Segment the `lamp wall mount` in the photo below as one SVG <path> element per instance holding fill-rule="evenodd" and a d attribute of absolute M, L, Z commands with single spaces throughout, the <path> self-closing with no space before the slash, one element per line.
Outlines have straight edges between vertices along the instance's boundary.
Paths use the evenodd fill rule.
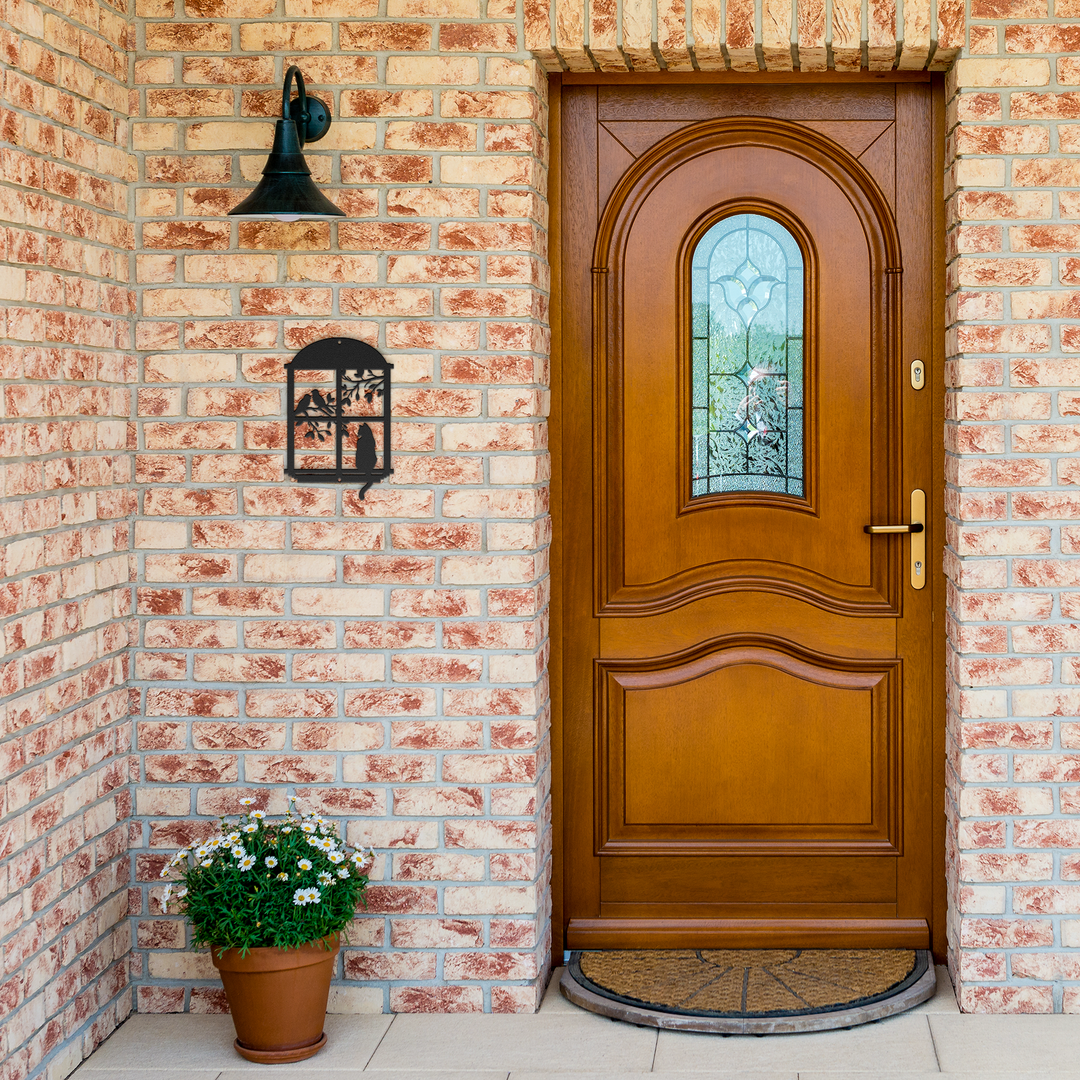
<path fill-rule="evenodd" d="M 331 123 L 331 117 L 324 103 L 317 97 L 308 97 L 302 73 L 295 64 L 287 69 L 283 93 L 282 116 L 293 120 L 297 126 L 297 131 L 301 147 L 319 140 L 328 133 Z M 295 79 L 299 97 L 290 99 L 290 78 Z"/>
<path fill-rule="evenodd" d="M 282 117 L 276 123 L 273 144 L 264 169 L 262 179 L 251 194 L 229 212 L 230 216 L 262 219 L 271 218 L 284 221 L 332 219 L 345 216 L 344 212 L 326 197 L 314 183 L 302 152 L 304 145 L 322 138 L 330 128 L 331 118 L 326 106 L 317 99 L 308 97 L 302 74 L 297 66 L 292 65 L 286 70 L 282 100 Z M 294 81 L 298 92 L 296 100 L 291 98 L 291 88 Z"/>

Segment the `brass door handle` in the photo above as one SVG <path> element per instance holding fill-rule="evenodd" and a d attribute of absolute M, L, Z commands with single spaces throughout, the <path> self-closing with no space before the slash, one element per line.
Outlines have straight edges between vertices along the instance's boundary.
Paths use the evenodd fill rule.
<path fill-rule="evenodd" d="M 864 525 L 864 532 L 872 535 L 889 534 L 911 534 L 910 551 L 910 584 L 913 589 L 920 590 L 925 586 L 927 578 L 926 569 L 926 544 L 925 535 L 926 499 L 923 489 L 912 489 L 910 503 L 911 509 L 910 516 L 912 521 L 908 524 L 880 525 Z"/>
<path fill-rule="evenodd" d="M 868 525 L 864 526 L 864 532 L 872 535 L 886 534 L 921 533 L 924 529 L 924 524 L 919 522 L 908 524 L 880 525 Z"/>

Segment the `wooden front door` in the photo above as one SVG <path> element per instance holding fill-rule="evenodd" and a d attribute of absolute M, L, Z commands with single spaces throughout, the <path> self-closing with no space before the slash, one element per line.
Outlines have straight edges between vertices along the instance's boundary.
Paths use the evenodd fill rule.
<path fill-rule="evenodd" d="M 932 618 L 940 593 L 940 385 L 937 319 L 935 96 L 930 81 L 849 84 L 563 85 L 561 94 L 559 474 L 563 641 L 561 680 L 565 947 L 929 946 L 942 863 L 942 738 L 934 733 L 943 650 Z M 865 526 L 910 526 L 913 513 L 926 523 L 922 533 L 867 533 Z"/>

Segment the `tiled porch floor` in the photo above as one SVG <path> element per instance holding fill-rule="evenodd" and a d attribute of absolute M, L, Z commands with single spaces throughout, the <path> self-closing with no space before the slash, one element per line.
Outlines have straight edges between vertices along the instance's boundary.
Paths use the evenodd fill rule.
<path fill-rule="evenodd" d="M 132 1017 L 73 1074 L 75 1080 L 240 1080 L 255 1070 L 299 1080 L 498 1080 L 536 1080 L 572 1072 L 577 1080 L 627 1080 L 645 1072 L 661 1080 L 910 1080 L 946 1074 L 954 1080 L 1002 1080 L 1039 1076 L 1080 1078 L 1080 1016 L 996 1016 L 959 1014 L 945 970 L 940 967 L 936 998 L 903 1015 L 845 1031 L 759 1037 L 687 1034 L 640 1028 L 586 1013 L 560 998 L 557 986 L 561 968 L 555 973 L 538 1015 L 339 1015 L 327 1017 L 328 1046 L 316 1057 L 294 1065 L 264 1066 L 248 1063 L 234 1054 L 232 1022 L 227 1016 L 137 1015 Z"/>

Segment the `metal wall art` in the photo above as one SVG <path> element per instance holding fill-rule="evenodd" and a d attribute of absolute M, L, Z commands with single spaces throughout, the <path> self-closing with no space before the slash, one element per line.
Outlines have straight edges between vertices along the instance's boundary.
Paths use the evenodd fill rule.
<path fill-rule="evenodd" d="M 393 366 L 378 350 L 361 341 L 348 338 L 329 338 L 310 343 L 285 365 L 287 376 L 287 451 L 285 472 L 295 479 L 326 482 L 358 483 L 362 500 L 372 484 L 392 473 L 390 439 L 391 408 L 390 379 Z"/>

